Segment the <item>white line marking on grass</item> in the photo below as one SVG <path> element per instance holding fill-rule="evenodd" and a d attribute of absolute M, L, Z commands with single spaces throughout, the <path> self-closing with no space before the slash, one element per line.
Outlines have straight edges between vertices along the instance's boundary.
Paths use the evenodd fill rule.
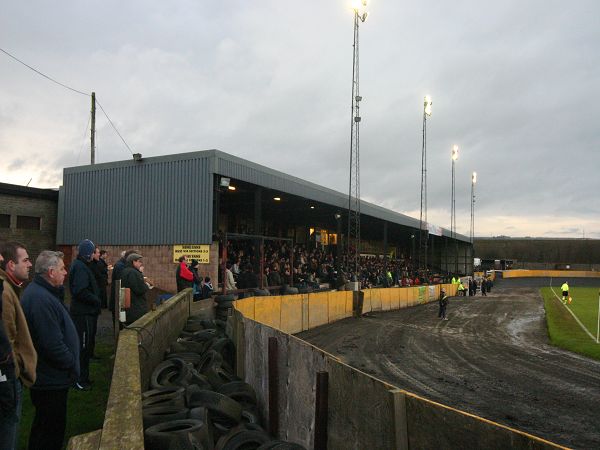
<path fill-rule="evenodd" d="M 564 304 L 561 299 L 556 293 L 553 288 L 554 287 L 550 287 L 557 300 L 559 301 L 561 305 L 565 307 L 573 317 L 579 325 L 588 335 L 595 343 L 596 339 L 590 332 L 582 323 L 578 318 L 567 305 Z"/>

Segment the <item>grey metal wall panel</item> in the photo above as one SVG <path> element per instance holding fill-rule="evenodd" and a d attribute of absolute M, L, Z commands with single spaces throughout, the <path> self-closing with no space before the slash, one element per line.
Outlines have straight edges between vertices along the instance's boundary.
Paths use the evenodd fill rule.
<path fill-rule="evenodd" d="M 62 244 L 74 244 L 86 237 L 105 245 L 135 244 L 140 245 L 157 245 L 189 243 L 210 243 L 212 239 L 212 174 L 209 170 L 209 158 L 196 158 L 167 161 L 151 159 L 147 161 L 105 165 L 88 166 L 84 168 L 65 169 L 63 184 L 65 214 L 63 220 Z"/>

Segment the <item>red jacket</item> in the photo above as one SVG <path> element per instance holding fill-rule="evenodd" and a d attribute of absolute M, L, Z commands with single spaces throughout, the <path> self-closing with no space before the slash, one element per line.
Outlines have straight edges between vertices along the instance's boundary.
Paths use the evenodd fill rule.
<path fill-rule="evenodd" d="M 180 264 L 180 269 L 179 276 L 184 280 L 192 282 L 194 278 L 192 273 L 189 269 L 184 260 Z"/>

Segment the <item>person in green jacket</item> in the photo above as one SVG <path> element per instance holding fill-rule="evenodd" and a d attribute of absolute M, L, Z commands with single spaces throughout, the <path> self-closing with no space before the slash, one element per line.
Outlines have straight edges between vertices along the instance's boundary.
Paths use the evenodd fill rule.
<path fill-rule="evenodd" d="M 566 281 L 562 284 L 561 288 L 562 294 L 562 303 L 566 305 L 569 298 L 569 287 L 567 281 Z"/>

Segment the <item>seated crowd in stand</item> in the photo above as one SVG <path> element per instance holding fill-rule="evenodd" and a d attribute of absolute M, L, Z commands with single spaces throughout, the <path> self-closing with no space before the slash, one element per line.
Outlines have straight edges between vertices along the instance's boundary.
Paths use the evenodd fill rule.
<path fill-rule="evenodd" d="M 433 276 L 414 270 L 409 259 L 387 259 L 376 256 L 360 256 L 357 274 L 353 272 L 354 261 L 350 261 L 344 256 L 337 268 L 334 252 L 309 247 L 299 244 L 290 249 L 290 243 L 286 241 L 266 241 L 264 245 L 264 260 L 262 277 L 263 287 L 290 285 L 293 273 L 293 285 L 301 287 L 311 287 L 317 289 L 323 284 L 328 284 L 330 288 L 343 288 L 347 281 L 359 281 L 361 288 L 403 286 L 439 283 L 444 281 L 441 276 Z M 261 286 L 258 276 L 261 270 L 260 259 L 260 248 L 251 241 L 237 240 L 228 242 L 227 248 L 226 275 L 227 290 L 257 288 Z"/>

